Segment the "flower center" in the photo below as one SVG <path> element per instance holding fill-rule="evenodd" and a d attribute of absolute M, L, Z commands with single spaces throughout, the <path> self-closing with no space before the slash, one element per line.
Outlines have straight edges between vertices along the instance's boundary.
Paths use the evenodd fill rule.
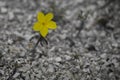
<path fill-rule="evenodd" d="M 46 25 L 44 22 L 41 24 L 45 26 Z"/>

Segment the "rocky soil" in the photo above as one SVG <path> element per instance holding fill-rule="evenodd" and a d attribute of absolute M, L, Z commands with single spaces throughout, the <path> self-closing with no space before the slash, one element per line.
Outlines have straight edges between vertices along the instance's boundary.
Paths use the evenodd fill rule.
<path fill-rule="evenodd" d="M 0 80 L 120 80 L 120 5 L 120 0 L 0 0 Z M 41 11 L 45 13 L 52 12 L 55 14 L 54 19 L 57 23 L 57 29 L 53 31 L 50 30 L 48 36 L 46 37 L 48 44 L 43 43 L 43 46 L 39 44 L 36 48 L 36 52 L 30 52 L 36 43 L 38 39 L 38 33 L 33 31 L 32 28 L 33 25 L 36 20 L 36 16 L 38 11 Z"/>

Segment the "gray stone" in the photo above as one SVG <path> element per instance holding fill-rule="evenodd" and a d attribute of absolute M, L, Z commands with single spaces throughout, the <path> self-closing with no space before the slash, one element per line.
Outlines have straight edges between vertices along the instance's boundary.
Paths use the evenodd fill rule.
<path fill-rule="evenodd" d="M 1 13 L 5 13 L 4 14 L 8 12 L 8 9 L 4 7 L 1 7 Z"/>
<path fill-rule="evenodd" d="M 15 73 L 13 76 L 13 78 L 17 78 L 20 74 L 21 73 Z"/>
<path fill-rule="evenodd" d="M 55 61 L 58 62 L 62 61 L 61 57 L 57 57 L 56 56 Z"/>
<path fill-rule="evenodd" d="M 8 44 L 12 44 L 13 42 L 13 40 L 12 39 L 8 39 Z"/>
<path fill-rule="evenodd" d="M 14 13 L 13 12 L 9 12 L 8 14 L 8 18 L 9 20 L 13 20 L 15 17 Z"/>

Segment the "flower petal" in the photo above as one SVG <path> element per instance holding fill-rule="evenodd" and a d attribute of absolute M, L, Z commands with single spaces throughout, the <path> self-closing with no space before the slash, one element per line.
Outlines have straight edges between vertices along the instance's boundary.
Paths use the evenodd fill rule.
<path fill-rule="evenodd" d="M 47 28 L 52 29 L 56 29 L 57 25 L 56 26 L 56 22 L 52 21 L 49 21 L 46 26 Z"/>
<path fill-rule="evenodd" d="M 43 25 L 41 23 L 37 22 L 35 22 L 33 26 L 33 30 L 36 31 L 40 31 L 43 27 Z"/>
<path fill-rule="evenodd" d="M 41 31 L 40 29 L 40 35 L 41 33 L 42 37 L 46 37 L 46 36 L 48 33 L 48 28 L 47 27 L 43 27 Z"/>
<path fill-rule="evenodd" d="M 53 13 L 49 13 L 45 15 L 45 18 L 46 22 L 51 20 L 54 16 L 53 17 Z"/>
<path fill-rule="evenodd" d="M 38 12 L 37 18 L 40 23 L 41 21 L 41 23 L 45 21 L 45 16 L 42 12 Z"/>

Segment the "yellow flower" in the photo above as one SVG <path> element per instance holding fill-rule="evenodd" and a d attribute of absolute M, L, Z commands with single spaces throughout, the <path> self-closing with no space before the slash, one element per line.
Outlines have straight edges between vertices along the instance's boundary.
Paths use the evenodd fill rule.
<path fill-rule="evenodd" d="M 38 21 L 34 23 L 33 28 L 34 31 L 39 31 L 42 37 L 46 37 L 46 36 L 48 33 L 48 29 L 56 29 L 57 25 L 56 26 L 56 22 L 52 21 L 53 15 L 52 13 L 49 13 L 45 15 L 41 12 L 38 12 L 37 19 Z"/>

